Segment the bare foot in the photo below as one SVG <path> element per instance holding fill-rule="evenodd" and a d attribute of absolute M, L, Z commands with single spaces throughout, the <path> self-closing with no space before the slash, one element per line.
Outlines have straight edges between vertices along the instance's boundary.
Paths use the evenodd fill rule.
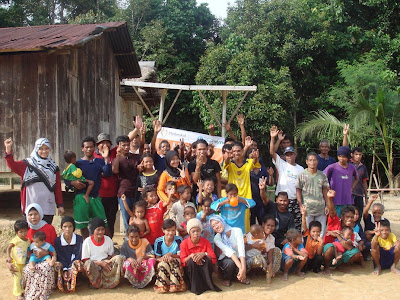
<path fill-rule="evenodd" d="M 288 273 L 283 273 L 282 279 L 283 281 L 287 281 L 288 279 Z"/>
<path fill-rule="evenodd" d="M 305 273 L 300 271 L 297 271 L 296 274 L 297 275 L 301 278 L 305 278 Z"/>
<path fill-rule="evenodd" d="M 332 276 L 332 273 L 329 267 L 327 269 L 326 267 L 322 273 L 324 275 L 328 276 Z"/>
<path fill-rule="evenodd" d="M 391 272 L 395 274 L 400 275 L 400 270 L 399 270 L 394 266 L 391 267 Z"/>
<path fill-rule="evenodd" d="M 381 268 L 375 268 L 373 272 L 370 274 L 377 275 L 377 276 L 380 275 L 381 271 Z"/>
<path fill-rule="evenodd" d="M 231 286 L 231 281 L 227 280 L 224 280 L 222 283 L 222 285 L 227 287 Z"/>

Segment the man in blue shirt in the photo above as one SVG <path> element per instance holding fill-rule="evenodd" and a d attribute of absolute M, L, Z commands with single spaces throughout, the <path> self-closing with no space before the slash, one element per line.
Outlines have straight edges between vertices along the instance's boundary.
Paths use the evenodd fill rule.
<path fill-rule="evenodd" d="M 336 161 L 333 157 L 329 157 L 330 145 L 329 141 L 325 140 L 321 140 L 320 144 L 319 145 L 319 149 L 320 153 L 317 158 L 318 158 L 318 162 L 317 169 L 321 171 L 324 171 L 326 167 L 337 162 Z"/>

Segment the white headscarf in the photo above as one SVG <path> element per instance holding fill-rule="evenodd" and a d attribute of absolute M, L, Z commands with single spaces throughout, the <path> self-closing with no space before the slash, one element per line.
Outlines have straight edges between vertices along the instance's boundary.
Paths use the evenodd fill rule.
<path fill-rule="evenodd" d="M 226 222 L 221 216 L 213 214 L 213 215 L 210 216 L 209 221 L 209 222 L 211 226 L 211 221 L 217 221 L 221 223 L 223 227 L 223 231 L 221 234 L 221 238 L 223 243 L 228 246 L 231 247 L 232 247 L 228 236 L 227 233 L 228 232 L 232 230 L 231 226 L 226 223 Z"/>
<path fill-rule="evenodd" d="M 32 203 L 27 207 L 25 211 L 27 222 L 30 228 L 34 230 L 38 230 L 42 228 L 43 226 L 47 224 L 47 222 L 43 220 L 44 215 L 43 212 L 43 211 L 40 205 L 36 203 Z M 39 214 L 40 217 L 40 221 L 36 224 L 32 224 L 29 220 L 28 216 L 29 212 L 31 209 L 35 209 Z"/>
<path fill-rule="evenodd" d="M 51 150 L 51 148 L 49 141 L 45 138 L 40 138 L 35 142 L 35 146 L 29 158 L 24 160 L 27 166 L 23 179 L 22 186 L 26 186 L 38 182 L 43 182 L 49 190 L 54 193 L 56 181 L 56 172 L 60 170 L 52 159 L 51 155 L 51 151 L 50 152 L 47 158 L 43 158 L 38 155 L 39 148 L 45 145 Z"/>

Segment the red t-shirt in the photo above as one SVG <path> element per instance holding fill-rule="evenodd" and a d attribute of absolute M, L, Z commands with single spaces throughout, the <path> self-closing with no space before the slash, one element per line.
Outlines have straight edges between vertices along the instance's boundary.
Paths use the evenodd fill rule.
<path fill-rule="evenodd" d="M 155 240 L 159 237 L 163 236 L 164 235 L 162 230 L 163 218 L 165 211 L 166 213 L 167 207 L 163 207 L 164 203 L 163 201 L 159 201 L 158 203 L 153 206 L 147 208 L 145 217 L 148 221 L 150 228 L 150 233 L 146 236 L 145 236 L 151 245 L 154 245 Z"/>
<path fill-rule="evenodd" d="M 32 243 L 34 234 L 38 231 L 41 231 L 45 233 L 46 234 L 46 238 L 45 241 L 49 243 L 53 246 L 54 246 L 54 243 L 55 239 L 57 236 L 55 229 L 52 225 L 48 224 L 46 224 L 38 230 L 36 230 L 29 228 L 27 235 L 27 237 Z"/>
<path fill-rule="evenodd" d="M 217 260 L 216 256 L 214 252 L 211 244 L 210 241 L 205 238 L 201 237 L 198 244 L 196 245 L 195 246 L 189 236 L 189 238 L 184 239 L 180 246 L 180 256 L 181 262 L 183 266 L 186 266 L 186 263 L 184 261 L 190 254 L 194 253 L 207 252 L 207 254 L 211 259 L 213 264 L 215 264 Z"/>
<path fill-rule="evenodd" d="M 101 182 L 101 186 L 99 191 L 99 195 L 101 198 L 105 198 L 116 197 L 117 195 L 117 178 L 114 174 L 110 177 L 102 177 Z M 109 158 L 111 163 L 111 165 L 116 157 L 117 151 L 117 147 L 113 147 L 115 148 L 112 148 L 109 154 Z M 98 158 L 103 159 L 102 155 L 96 152 L 95 150 L 94 155 L 94 157 Z"/>
<path fill-rule="evenodd" d="M 329 214 L 328 217 L 327 231 L 342 230 L 341 221 L 341 219 L 336 215 L 333 219 Z M 326 244 L 331 243 L 335 241 L 335 237 L 333 236 L 324 235 L 324 244 Z"/>

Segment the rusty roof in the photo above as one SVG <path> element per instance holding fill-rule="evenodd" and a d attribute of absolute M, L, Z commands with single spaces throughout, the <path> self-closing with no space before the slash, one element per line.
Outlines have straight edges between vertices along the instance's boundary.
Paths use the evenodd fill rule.
<path fill-rule="evenodd" d="M 120 69 L 122 78 L 131 77 L 140 77 L 141 73 L 134 47 L 127 27 L 126 22 L 108 22 L 110 23 L 88 24 L 77 25 L 71 24 L 49 25 L 22 27 L 14 27 L 0 28 L 0 53 L 21 52 L 44 51 L 55 49 L 78 47 L 99 36 L 105 33 L 109 36 L 110 42 Z"/>

